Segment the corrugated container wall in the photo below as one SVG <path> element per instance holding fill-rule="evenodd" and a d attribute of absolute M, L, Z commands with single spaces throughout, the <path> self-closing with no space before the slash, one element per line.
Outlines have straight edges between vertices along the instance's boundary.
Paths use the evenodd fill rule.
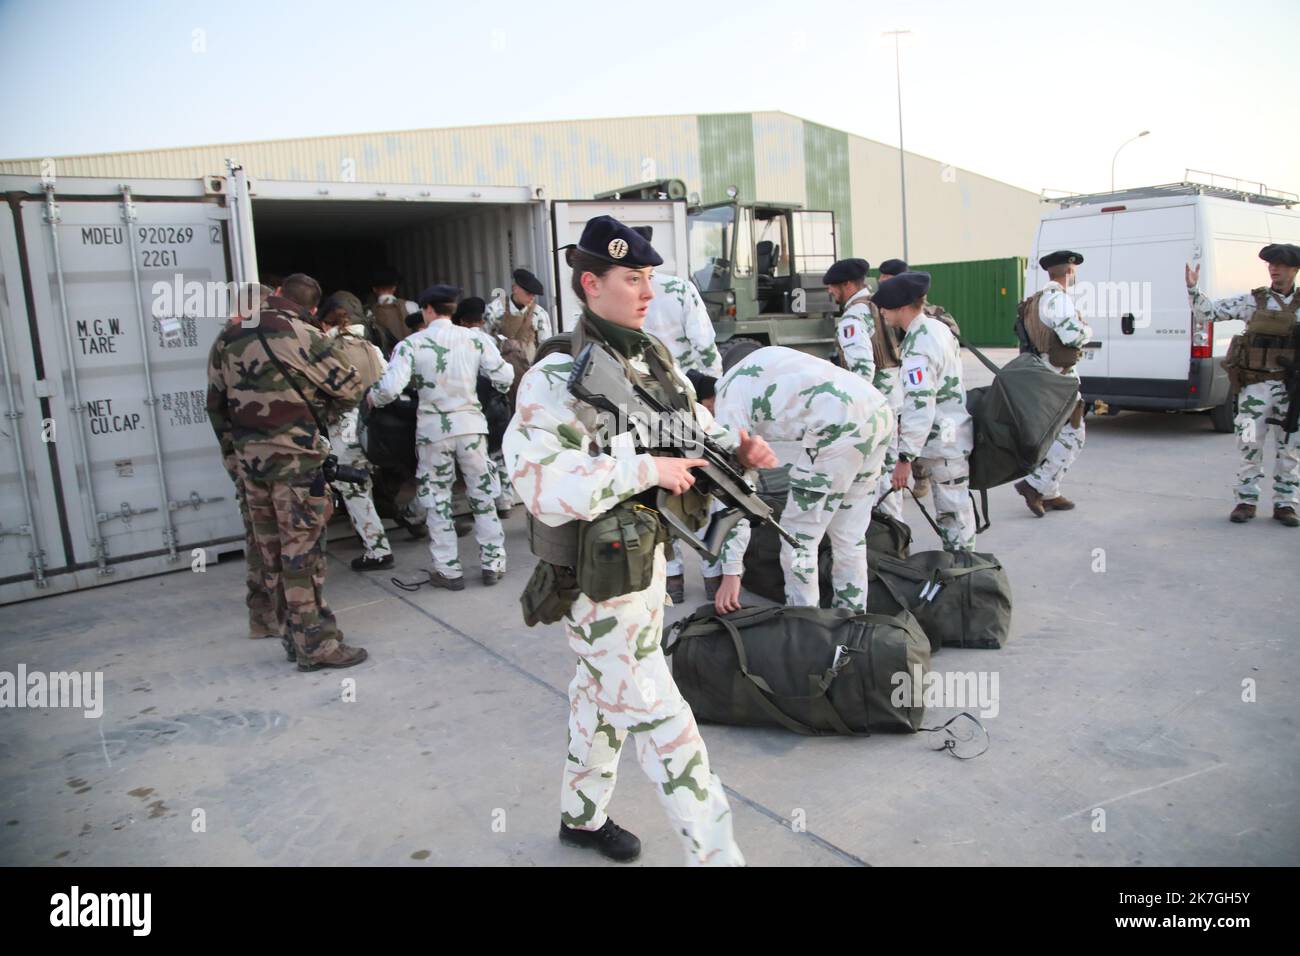
<path fill-rule="evenodd" d="M 405 287 L 413 292 L 437 282 L 449 282 L 463 289 L 465 295 L 477 295 L 489 301 L 498 288 L 509 292 L 510 278 L 514 268 L 525 267 L 540 275 L 546 275 L 550 264 L 540 259 L 535 240 L 535 219 L 540 213 L 538 206 L 522 205 L 494 207 L 462 216 L 445 218 L 407 229 L 388 240 L 387 247 L 391 262 L 405 278 Z"/>
<path fill-rule="evenodd" d="M 912 270 L 929 272 L 932 281 L 928 298 L 930 302 L 943 306 L 956 319 L 967 342 L 982 347 L 1011 347 L 1017 344 L 1014 328 L 1017 305 L 1023 299 L 1026 259 L 1021 257 L 961 262 L 911 265 Z M 872 277 L 878 280 L 879 270 L 872 270 Z"/>

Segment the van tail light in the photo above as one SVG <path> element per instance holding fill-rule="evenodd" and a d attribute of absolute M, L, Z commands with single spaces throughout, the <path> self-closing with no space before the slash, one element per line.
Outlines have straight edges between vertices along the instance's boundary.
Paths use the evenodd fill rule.
<path fill-rule="evenodd" d="M 1213 343 L 1213 320 L 1207 320 L 1193 319 L 1191 342 L 1191 357 L 1195 359 L 1208 359 L 1212 357 Z"/>

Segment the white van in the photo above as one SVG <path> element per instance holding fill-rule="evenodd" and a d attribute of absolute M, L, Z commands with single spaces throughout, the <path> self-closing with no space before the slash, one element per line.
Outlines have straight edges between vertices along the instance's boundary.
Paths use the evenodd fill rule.
<path fill-rule="evenodd" d="M 1199 287 L 1214 299 L 1249 291 L 1269 282 L 1265 264 L 1257 256 L 1263 245 L 1279 242 L 1300 243 L 1300 212 L 1295 195 L 1265 195 L 1185 182 L 1109 193 L 1068 197 L 1041 218 L 1027 273 L 1024 293 L 1031 296 L 1049 281 L 1037 260 L 1053 250 L 1070 249 L 1085 256 L 1072 295 L 1094 333 L 1079 366 L 1084 400 L 1104 402 L 1110 410 L 1208 411 L 1216 431 L 1231 431 L 1235 410 L 1221 362 L 1232 336 L 1242 331 L 1243 322 L 1194 323 L 1188 303 L 1184 266 L 1201 264 Z"/>

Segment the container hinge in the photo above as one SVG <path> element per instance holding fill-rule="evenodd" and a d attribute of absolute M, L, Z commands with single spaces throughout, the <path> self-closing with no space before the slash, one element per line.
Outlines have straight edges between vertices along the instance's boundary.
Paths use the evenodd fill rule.
<path fill-rule="evenodd" d="M 187 499 L 169 501 L 169 509 L 174 512 L 187 507 L 197 511 L 202 505 L 226 500 L 225 496 L 212 496 L 208 497 L 202 496 L 196 491 L 192 491 Z"/>
<path fill-rule="evenodd" d="M 15 528 L 6 528 L 0 525 L 0 537 L 9 536 L 28 537 L 32 534 L 30 525 L 21 525 Z"/>
<path fill-rule="evenodd" d="M 97 516 L 100 524 L 111 520 L 120 519 L 129 524 L 134 517 L 159 511 L 158 507 L 150 507 L 137 510 L 132 508 L 128 502 L 123 502 L 117 512 L 110 513 L 102 512 Z"/>

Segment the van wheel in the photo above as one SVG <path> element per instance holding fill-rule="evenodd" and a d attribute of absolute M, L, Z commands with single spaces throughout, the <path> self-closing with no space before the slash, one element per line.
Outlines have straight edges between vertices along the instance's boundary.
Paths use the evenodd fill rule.
<path fill-rule="evenodd" d="M 1229 433 L 1235 431 L 1236 403 L 1234 399 L 1230 399 L 1210 410 L 1210 419 L 1215 433 Z"/>

